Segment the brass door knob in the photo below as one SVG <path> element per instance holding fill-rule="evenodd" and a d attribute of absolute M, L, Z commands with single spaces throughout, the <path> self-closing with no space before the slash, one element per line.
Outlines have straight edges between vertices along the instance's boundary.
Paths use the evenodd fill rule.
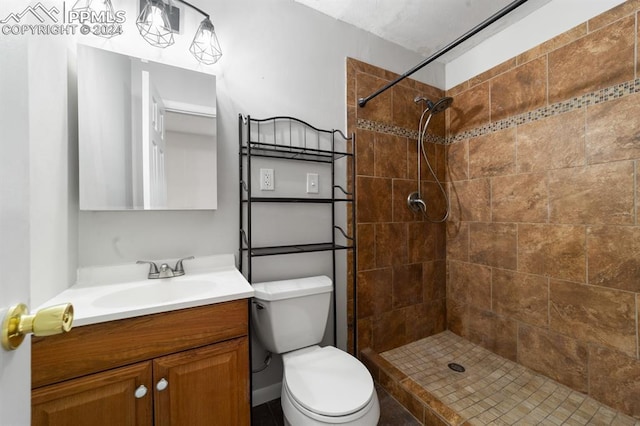
<path fill-rule="evenodd" d="M 33 315 L 29 315 L 26 304 L 19 304 L 12 307 L 6 313 L 2 323 L 2 345 L 5 350 L 13 350 L 19 347 L 23 340 L 26 334 L 32 333 L 36 336 L 46 336 L 68 332 L 72 328 L 73 316 L 73 306 L 68 303 L 42 309 Z"/>

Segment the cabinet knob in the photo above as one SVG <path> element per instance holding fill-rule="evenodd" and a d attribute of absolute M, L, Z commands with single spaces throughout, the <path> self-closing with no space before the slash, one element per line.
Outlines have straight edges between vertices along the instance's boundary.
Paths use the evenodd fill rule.
<path fill-rule="evenodd" d="M 135 397 L 139 399 L 143 397 L 147 394 L 147 390 L 146 386 L 142 385 L 140 385 L 135 391 L 134 393 Z"/>
<path fill-rule="evenodd" d="M 159 391 L 161 391 L 165 390 L 168 386 L 168 382 L 165 378 L 161 378 L 157 383 L 156 385 L 156 389 Z"/>

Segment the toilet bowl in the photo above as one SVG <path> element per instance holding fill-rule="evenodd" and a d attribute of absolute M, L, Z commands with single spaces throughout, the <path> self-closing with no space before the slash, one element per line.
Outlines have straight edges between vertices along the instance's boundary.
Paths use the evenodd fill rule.
<path fill-rule="evenodd" d="M 283 372 L 281 402 L 286 424 L 296 426 L 319 425 L 347 425 L 372 426 L 377 424 L 380 411 L 373 380 L 369 372 L 360 361 L 351 355 L 332 346 L 319 347 L 326 326 L 333 287 L 330 278 L 323 276 L 254 284 L 254 300 L 252 304 L 252 319 L 257 335 L 267 350 L 283 355 Z"/>
<path fill-rule="evenodd" d="M 283 354 L 284 374 L 281 399 L 285 417 L 294 425 L 323 425 L 327 424 L 360 425 L 376 425 L 379 415 L 379 405 L 371 375 L 361 362 L 352 356 L 332 346 L 321 347 L 315 346 Z"/>

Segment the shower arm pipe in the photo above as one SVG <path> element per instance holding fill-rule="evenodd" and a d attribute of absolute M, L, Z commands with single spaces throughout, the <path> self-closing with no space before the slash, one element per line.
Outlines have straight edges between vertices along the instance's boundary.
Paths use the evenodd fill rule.
<path fill-rule="evenodd" d="M 372 94 L 364 98 L 358 99 L 358 106 L 363 107 L 371 100 L 403 80 L 437 59 L 462 43 L 486 28 L 495 22 L 514 10 L 529 0 L 516 0 L 511 3 L 470 30 L 443 48 L 436 52 L 414 67 Z"/>

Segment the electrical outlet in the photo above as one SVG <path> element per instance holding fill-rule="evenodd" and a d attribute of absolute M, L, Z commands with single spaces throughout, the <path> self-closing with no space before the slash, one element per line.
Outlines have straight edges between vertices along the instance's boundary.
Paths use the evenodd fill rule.
<path fill-rule="evenodd" d="M 319 193 L 319 175 L 316 173 L 307 173 L 307 187 L 306 192 L 308 193 L 312 193 L 316 194 Z"/>
<path fill-rule="evenodd" d="M 271 191 L 275 190 L 274 169 L 260 169 L 260 189 L 263 191 Z"/>

